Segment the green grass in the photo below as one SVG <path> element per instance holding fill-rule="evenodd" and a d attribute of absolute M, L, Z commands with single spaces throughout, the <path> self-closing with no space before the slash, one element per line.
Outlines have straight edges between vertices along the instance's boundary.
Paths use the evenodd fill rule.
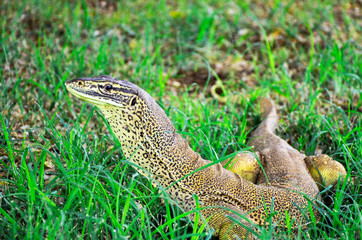
<path fill-rule="evenodd" d="M 307 154 L 325 153 L 342 163 L 348 171 L 348 181 L 334 192 L 330 189 L 323 194 L 324 200 L 320 207 L 323 217 L 319 223 L 297 233 L 298 239 L 362 239 L 361 189 L 362 169 L 362 73 L 360 26 L 355 8 L 357 1 L 278 1 L 272 4 L 256 1 L 157 1 L 57 1 L 51 4 L 43 0 L 33 1 L 4 1 L 0 8 L 0 74 L 1 78 L 0 101 L 0 238 L 51 239 L 97 238 L 162 239 L 210 239 L 213 230 L 206 225 L 199 227 L 188 219 L 188 215 L 161 188 L 153 187 L 150 181 L 136 172 L 137 167 L 124 160 L 121 149 L 98 110 L 70 96 L 65 89 L 64 82 L 75 77 L 107 74 L 133 82 L 145 89 L 160 103 L 176 127 L 203 158 L 215 161 L 235 152 L 247 149 L 248 134 L 260 120 L 257 101 L 261 96 L 270 96 L 277 103 L 280 116 L 278 134 L 289 141 L 295 148 Z M 207 88 L 218 78 L 224 83 L 228 96 L 239 95 L 239 105 L 231 102 L 223 105 L 212 99 Z M 268 239 L 274 230 L 260 227 L 261 238 Z M 287 231 L 279 237 L 291 238 Z"/>

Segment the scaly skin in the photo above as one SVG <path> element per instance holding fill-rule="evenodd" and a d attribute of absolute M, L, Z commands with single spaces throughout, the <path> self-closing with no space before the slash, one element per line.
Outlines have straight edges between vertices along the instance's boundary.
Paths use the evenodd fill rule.
<path fill-rule="evenodd" d="M 317 197 L 318 189 L 306 168 L 303 157 L 295 150 L 291 146 L 279 149 L 278 145 L 265 147 L 260 139 L 256 139 L 253 144 L 262 151 L 262 162 L 266 164 L 266 171 L 269 183 L 259 176 L 258 185 L 243 179 L 237 174 L 223 168 L 221 164 L 202 159 L 199 154 L 194 152 L 183 138 L 178 133 L 164 112 L 148 93 L 132 83 L 115 79 L 109 76 L 99 76 L 91 78 L 79 78 L 66 83 L 67 89 L 77 97 L 97 106 L 110 124 L 113 132 L 120 142 L 124 153 L 127 159 L 141 167 L 140 173 L 147 177 L 155 180 L 167 190 L 168 194 L 180 204 L 187 211 L 194 209 L 196 205 L 193 195 L 197 194 L 201 208 L 201 212 L 211 227 L 215 229 L 215 235 L 222 239 L 251 238 L 251 233 L 245 228 L 230 218 L 233 218 L 247 226 L 260 225 L 268 225 L 267 217 L 273 212 L 272 221 L 280 227 L 286 227 L 286 214 L 293 220 L 290 226 L 294 227 L 307 225 L 309 212 L 306 207 L 314 201 L 308 201 L 308 194 L 312 199 Z M 267 120 L 257 129 L 267 128 L 271 121 Z M 313 207 L 313 214 L 318 217 L 318 213 Z M 277 159 L 278 165 L 273 164 Z M 278 156 L 275 161 L 274 155 Z M 193 215 L 189 216 L 194 219 Z"/>

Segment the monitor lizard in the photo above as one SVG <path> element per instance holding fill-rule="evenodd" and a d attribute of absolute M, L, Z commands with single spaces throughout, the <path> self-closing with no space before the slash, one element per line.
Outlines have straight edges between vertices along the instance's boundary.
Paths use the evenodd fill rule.
<path fill-rule="evenodd" d="M 268 218 L 279 227 L 304 227 L 310 222 L 309 217 L 311 213 L 318 221 L 319 213 L 316 209 L 315 201 L 318 197 L 319 189 L 307 168 L 304 155 L 300 153 L 274 134 L 274 130 L 277 120 L 275 108 L 271 101 L 267 100 L 261 102 L 264 119 L 260 126 L 254 131 L 250 144 L 260 151 L 256 156 L 249 153 L 239 153 L 237 162 L 260 162 L 266 175 L 260 174 L 256 167 L 253 176 L 258 176 L 255 183 L 242 178 L 237 172 L 249 171 L 243 168 L 243 164 L 233 164 L 236 168 L 231 171 L 223 168 L 221 164 L 202 159 L 200 155 L 191 149 L 186 141 L 177 131 L 163 110 L 148 93 L 133 83 L 116 79 L 110 76 L 102 75 L 100 76 L 79 78 L 66 82 L 66 88 L 75 96 L 98 107 L 110 125 L 113 132 L 121 144 L 123 153 L 127 159 L 141 167 L 138 171 L 146 177 L 151 178 L 165 188 L 171 198 L 178 202 L 184 210 L 191 211 L 197 207 L 195 195 L 197 195 L 200 211 L 211 227 L 215 230 L 213 234 L 221 239 L 253 239 L 254 225 L 269 225 Z M 314 162 L 319 157 L 311 157 L 309 162 Z M 227 165 L 231 161 L 224 161 L 223 165 Z M 194 212 L 189 218 L 195 219 Z M 199 224 L 204 223 L 200 220 Z"/>

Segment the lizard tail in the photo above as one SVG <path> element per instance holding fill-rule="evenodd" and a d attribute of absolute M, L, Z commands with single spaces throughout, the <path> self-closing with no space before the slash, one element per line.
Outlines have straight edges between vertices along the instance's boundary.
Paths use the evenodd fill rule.
<path fill-rule="evenodd" d="M 257 129 L 261 128 L 263 131 L 267 131 L 271 133 L 274 133 L 277 125 L 278 119 L 278 117 L 274 103 L 271 99 L 267 98 L 262 98 L 260 103 L 261 111 L 262 122 Z"/>
<path fill-rule="evenodd" d="M 250 146 L 254 146 L 257 150 L 261 151 L 282 140 L 274 134 L 278 121 L 278 117 L 275 106 L 272 100 L 267 98 L 262 98 L 260 103 L 261 109 L 261 116 L 263 120 L 259 126 L 253 131 L 251 135 L 251 139 L 248 145 Z"/>

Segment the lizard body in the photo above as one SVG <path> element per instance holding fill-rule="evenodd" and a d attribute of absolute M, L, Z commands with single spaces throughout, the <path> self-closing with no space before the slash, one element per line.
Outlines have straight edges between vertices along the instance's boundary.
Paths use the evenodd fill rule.
<path fill-rule="evenodd" d="M 265 111 L 267 118 L 255 132 L 251 144 L 260 150 L 268 181 L 259 175 L 257 185 L 242 178 L 236 173 L 223 168 L 221 164 L 202 159 L 200 155 L 192 150 L 182 136 L 176 132 L 175 128 L 162 109 L 152 98 L 148 93 L 132 83 L 115 79 L 109 76 L 98 76 L 91 78 L 81 78 L 68 81 L 65 86 L 74 95 L 97 106 L 108 121 L 115 135 L 119 140 L 126 158 L 140 167 L 144 170 L 137 169 L 143 175 L 155 180 L 166 189 L 171 198 L 175 199 L 185 210 L 191 210 L 197 207 L 193 195 L 197 195 L 202 208 L 201 212 L 211 227 L 215 229 L 215 235 L 221 239 L 252 238 L 249 230 L 234 222 L 233 218 L 247 226 L 269 224 L 267 220 L 271 215 L 272 221 L 281 227 L 285 227 L 289 218 L 291 227 L 304 226 L 308 223 L 308 205 L 313 205 L 313 199 L 317 197 L 319 191 L 304 162 L 304 156 L 284 142 L 280 149 L 277 141 L 284 141 L 274 135 L 272 125 L 276 125 L 276 120 L 270 120 L 274 115 Z M 270 136 L 265 144 L 264 139 L 266 131 Z M 312 207 L 315 217 L 320 214 Z M 274 105 L 270 105 L 271 111 L 275 111 Z M 254 158 L 247 154 L 249 160 Z M 189 216 L 194 220 L 194 215 Z M 282 166 L 282 170 L 277 170 Z"/>

